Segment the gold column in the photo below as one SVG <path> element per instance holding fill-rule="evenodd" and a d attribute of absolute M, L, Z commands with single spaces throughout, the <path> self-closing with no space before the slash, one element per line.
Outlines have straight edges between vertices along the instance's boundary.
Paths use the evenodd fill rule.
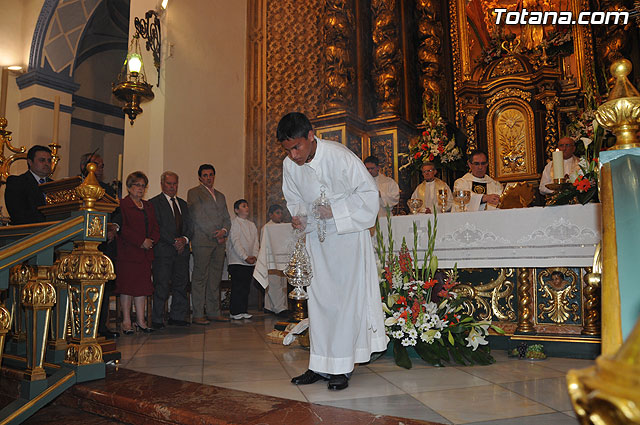
<path fill-rule="evenodd" d="M 477 114 L 484 106 L 475 104 L 468 104 L 463 107 L 462 113 L 465 119 L 464 124 L 465 129 L 467 138 L 467 147 L 466 154 L 468 155 L 475 150 L 478 149 L 476 134 L 475 118 Z"/>
<path fill-rule="evenodd" d="M 354 103 L 354 91 L 356 76 L 353 51 L 354 33 L 353 0 L 326 0 L 323 17 L 324 23 L 324 74 L 324 108 L 323 113 L 351 110 Z"/>
<path fill-rule="evenodd" d="M 55 272 L 61 259 L 58 259 L 50 269 L 50 279 L 55 289 L 57 301 L 52 312 L 50 335 L 48 343 L 48 348 L 54 352 L 66 351 L 67 346 L 66 333 L 68 319 L 69 305 L 68 286 L 66 281 L 61 280 L 56 277 Z M 61 254 L 61 258 L 69 253 L 68 252 Z"/>
<path fill-rule="evenodd" d="M 545 152 L 546 158 L 551 159 L 553 151 L 557 148 L 558 138 L 557 120 L 556 119 L 555 107 L 558 102 L 558 98 L 555 92 L 551 91 L 545 91 L 534 97 L 542 103 L 543 103 L 546 109 L 545 120 Z"/>
<path fill-rule="evenodd" d="M 11 338 L 14 343 L 20 343 L 26 340 L 24 313 L 22 306 L 22 293 L 24 288 L 31 278 L 34 271 L 32 267 L 25 264 L 20 264 L 12 267 L 10 271 L 9 288 L 8 308 L 11 320 Z"/>
<path fill-rule="evenodd" d="M 434 100 L 441 98 L 441 94 L 442 88 L 438 81 L 442 79 L 440 66 L 442 35 L 442 28 L 438 11 L 440 4 L 429 0 L 418 0 L 416 4 L 419 45 L 418 46 L 417 56 L 420 72 L 420 85 L 422 89 L 422 100 L 426 108 L 432 109 Z"/>
<path fill-rule="evenodd" d="M 400 111 L 400 95 L 399 91 L 402 67 L 400 41 L 398 31 L 400 27 L 397 12 L 397 0 L 372 0 L 371 4 L 372 18 L 373 62 L 372 77 L 377 101 L 376 116 L 389 115 L 398 116 Z"/>
<path fill-rule="evenodd" d="M 55 290 L 49 280 L 49 266 L 38 266 L 37 275 L 32 278 L 23 289 L 22 294 L 22 303 L 25 309 L 26 317 L 26 323 L 28 327 L 27 334 L 27 365 L 24 376 L 27 381 L 36 381 L 46 379 L 46 374 L 42 366 L 43 364 L 51 309 L 56 302 L 56 295 Z"/>
<path fill-rule="evenodd" d="M 592 268 L 587 268 L 587 272 L 584 276 L 585 287 L 584 290 L 584 324 L 582 332 L 583 335 L 596 336 L 600 335 L 600 291 L 602 264 L 601 257 L 601 245 L 598 244 Z"/>
<path fill-rule="evenodd" d="M 536 332 L 532 322 L 532 312 L 531 305 L 532 299 L 531 295 L 532 287 L 532 281 L 530 277 L 530 270 L 526 268 L 518 268 L 518 286 L 517 290 L 518 294 L 518 320 L 516 329 L 516 333 L 525 334 L 531 334 Z"/>

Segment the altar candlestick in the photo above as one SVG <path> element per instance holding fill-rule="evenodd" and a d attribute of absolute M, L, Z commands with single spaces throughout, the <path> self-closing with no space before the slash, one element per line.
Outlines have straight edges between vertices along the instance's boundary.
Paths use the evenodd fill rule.
<path fill-rule="evenodd" d="M 563 156 L 563 152 L 557 149 L 552 153 L 553 169 L 554 179 L 560 179 L 564 178 L 564 169 Z"/>
<path fill-rule="evenodd" d="M 1 83 L 0 112 L 0 117 L 6 117 L 6 104 L 7 100 L 8 78 L 8 70 L 6 67 L 2 67 Z"/>
<path fill-rule="evenodd" d="M 58 143 L 59 131 L 59 126 L 60 104 L 60 98 L 59 96 L 55 96 L 54 101 L 54 106 L 53 129 L 52 143 L 56 144 Z"/>
<path fill-rule="evenodd" d="M 122 172 L 123 160 L 123 156 L 124 155 L 120 154 L 118 156 L 117 180 L 121 182 L 122 180 Z"/>

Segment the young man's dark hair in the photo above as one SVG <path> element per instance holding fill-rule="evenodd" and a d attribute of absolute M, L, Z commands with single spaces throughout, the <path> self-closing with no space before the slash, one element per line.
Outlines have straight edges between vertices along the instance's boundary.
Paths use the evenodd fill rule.
<path fill-rule="evenodd" d="M 366 164 L 369 163 L 379 166 L 380 164 L 380 163 L 379 159 L 375 156 L 372 155 L 365 158 L 366 159 L 362 162 Z"/>
<path fill-rule="evenodd" d="M 199 166 L 198 171 L 198 176 L 201 177 L 204 170 L 212 170 L 214 175 L 216 174 L 216 172 L 214 166 L 210 164 L 203 164 Z"/>
<path fill-rule="evenodd" d="M 312 126 L 309 120 L 304 114 L 297 112 L 291 112 L 283 117 L 280 121 L 277 128 L 277 134 L 276 134 L 278 142 L 306 137 L 312 129 Z"/>
<path fill-rule="evenodd" d="M 33 145 L 28 151 L 27 155 L 27 159 L 33 161 L 35 160 L 35 156 L 38 151 L 43 151 L 52 154 L 52 152 L 48 147 L 40 145 Z"/>
<path fill-rule="evenodd" d="M 248 204 L 247 200 L 243 199 L 240 199 L 234 202 L 234 210 L 236 210 L 238 209 L 240 205 L 244 203 L 248 205 Z"/>
<path fill-rule="evenodd" d="M 268 215 L 270 215 L 274 213 L 275 211 L 279 210 L 283 210 L 283 207 L 278 204 L 272 204 L 268 209 Z"/>

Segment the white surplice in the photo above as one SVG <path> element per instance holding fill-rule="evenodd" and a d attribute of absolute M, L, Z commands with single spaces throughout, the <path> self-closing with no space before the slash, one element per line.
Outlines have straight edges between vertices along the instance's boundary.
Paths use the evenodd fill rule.
<path fill-rule="evenodd" d="M 436 208 L 439 212 L 438 193 L 439 189 L 445 189 L 447 192 L 446 211 L 450 211 L 453 200 L 451 190 L 445 182 L 435 177 L 434 180 L 430 182 L 424 181 L 418 185 L 411 196 L 412 199 L 420 199 L 424 202 L 419 212 L 425 212 L 427 207 L 429 208 L 432 214 Z"/>
<path fill-rule="evenodd" d="M 545 195 L 553 193 L 554 191 L 547 188 L 546 189 L 546 185 L 552 183 L 552 181 L 555 177 L 553 171 L 553 163 L 551 160 L 545 167 L 542 174 L 540 183 L 539 188 L 540 193 Z M 571 175 L 575 173 L 580 170 L 579 163 L 579 159 L 575 155 L 563 161 L 564 175 Z M 561 176 L 561 178 L 565 176 Z"/>
<path fill-rule="evenodd" d="M 286 278 L 281 270 L 268 270 L 268 286 L 265 290 L 264 308 L 269 310 L 276 314 L 288 309 L 287 290 L 287 282 Z M 264 239 L 266 225 L 267 226 L 277 224 L 270 220 L 263 227 L 261 231 L 261 243 Z"/>
<path fill-rule="evenodd" d="M 378 215 L 380 217 L 386 217 L 387 213 L 387 208 L 391 209 L 397 205 L 399 201 L 399 187 L 395 180 L 380 173 L 374 178 L 380 194 L 379 201 L 380 207 Z"/>
<path fill-rule="evenodd" d="M 472 190 L 472 182 L 486 183 L 487 194 L 494 194 L 501 195 L 503 190 L 502 185 L 487 175 L 482 178 L 475 177 L 470 172 L 461 177 L 454 182 L 454 192 L 457 190 Z M 467 206 L 467 211 L 479 211 L 496 209 L 495 206 L 484 203 L 481 201 L 483 194 L 479 194 L 471 192 L 471 197 L 470 202 Z M 453 210 L 458 210 L 455 206 Z"/>
<path fill-rule="evenodd" d="M 359 158 L 347 148 L 341 144 L 316 138 L 317 148 L 313 160 L 301 166 L 297 165 L 287 157 L 283 163 L 283 193 L 292 216 L 299 215 L 301 211 L 306 211 L 308 215 L 306 246 L 310 256 L 313 276 L 309 289 L 308 312 L 309 316 L 311 349 L 309 367 L 312 371 L 330 374 L 342 374 L 352 372 L 355 364 L 369 361 L 372 353 L 386 350 L 387 344 L 375 256 L 369 229 L 374 225 L 379 208 L 379 198 L 377 186 Z M 326 237 L 323 243 L 319 241 L 316 222 L 312 213 L 312 203 L 321 196 L 321 187 L 331 204 L 333 218 L 326 219 Z"/>

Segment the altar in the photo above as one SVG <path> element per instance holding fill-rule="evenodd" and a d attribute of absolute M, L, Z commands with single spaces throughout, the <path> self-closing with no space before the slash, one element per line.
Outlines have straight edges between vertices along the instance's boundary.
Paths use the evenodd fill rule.
<path fill-rule="evenodd" d="M 569 342 L 571 336 L 588 335 L 593 343 L 599 343 L 599 288 L 593 286 L 585 276 L 590 273 L 597 247 L 601 239 L 601 206 L 597 202 L 584 205 L 572 205 L 472 212 L 445 213 L 437 215 L 435 254 L 438 258 L 438 268 L 446 272 L 457 266 L 460 273 L 460 289 L 470 299 L 465 308 L 479 320 L 491 320 L 499 324 L 508 334 L 543 335 L 545 340 L 554 340 L 550 335 Z M 267 287 L 269 270 L 285 270 L 295 243 L 295 235 L 290 224 L 273 224 L 264 227 L 254 276 L 263 286 Z M 417 257 L 422 258 L 426 249 L 428 222 L 433 226 L 435 215 L 417 214 L 390 218 L 395 250 L 399 250 L 403 239 L 412 253 L 414 241 L 414 222 L 417 230 Z M 379 223 L 386 244 L 388 230 L 388 220 L 382 217 Z M 552 274 L 561 275 L 561 283 L 553 282 Z"/>

